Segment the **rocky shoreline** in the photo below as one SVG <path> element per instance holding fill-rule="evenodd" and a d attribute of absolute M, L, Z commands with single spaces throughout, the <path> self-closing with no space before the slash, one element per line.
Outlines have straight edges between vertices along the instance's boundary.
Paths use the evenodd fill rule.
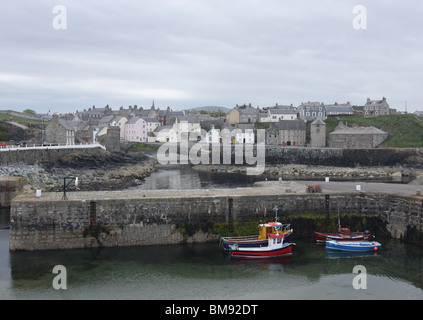
<path fill-rule="evenodd" d="M 33 165 L 18 164 L 0 168 L 0 176 L 17 176 L 22 177 L 25 185 L 25 192 L 34 194 L 37 189 L 43 192 L 59 192 L 63 191 L 64 178 L 78 177 L 78 186 L 70 185 L 70 190 L 79 191 L 103 191 L 124 190 L 138 186 L 154 171 L 157 160 L 145 153 L 140 152 L 134 153 L 124 152 L 120 153 L 107 153 L 99 157 L 89 156 L 82 153 L 63 158 L 55 163 L 45 166 L 37 164 Z M 334 181 L 344 181 L 359 180 L 379 182 L 389 182 L 408 183 L 418 185 L 423 185 L 423 170 L 406 167 L 355 167 L 313 166 L 297 164 L 288 165 L 266 165 L 264 173 L 260 176 L 264 179 L 276 180 L 280 177 L 284 180 L 323 180 L 327 177 Z M 233 175 L 245 175 L 247 166 L 222 165 L 197 165 L 192 168 L 198 171 L 213 174 L 228 175 L 228 179 Z"/>
<path fill-rule="evenodd" d="M 156 161 L 145 156 L 122 154 L 109 154 L 103 157 L 88 157 L 81 155 L 66 159 L 62 159 L 58 162 L 47 166 L 37 164 L 31 165 L 18 164 L 5 167 L 0 167 L 0 176 L 17 176 L 22 177 L 25 185 L 24 192 L 28 193 L 32 193 L 38 190 L 45 192 L 61 192 L 63 189 L 64 178 L 78 177 L 78 186 L 70 185 L 69 189 L 76 191 L 82 190 L 87 191 L 100 191 L 121 190 L 141 184 L 144 178 L 148 177 L 155 169 Z"/>

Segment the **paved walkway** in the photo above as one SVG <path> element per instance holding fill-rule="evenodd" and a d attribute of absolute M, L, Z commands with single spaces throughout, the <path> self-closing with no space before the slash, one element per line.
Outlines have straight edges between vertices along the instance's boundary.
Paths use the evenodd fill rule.
<path fill-rule="evenodd" d="M 275 181 L 265 181 L 258 183 L 258 187 L 225 189 L 165 190 L 135 190 L 113 191 L 92 191 L 88 192 L 80 191 L 70 191 L 66 193 L 68 200 L 83 201 L 91 201 L 109 199 L 138 199 L 145 198 L 150 199 L 198 197 L 225 197 L 248 196 L 283 195 L 305 194 L 306 185 L 315 184 L 319 184 L 322 188 L 324 193 L 355 192 L 378 192 L 394 194 L 415 195 L 419 191 L 423 189 L 423 186 L 402 184 L 378 183 L 342 182 L 295 181 L 285 181 L 281 182 Z M 23 202 L 31 202 L 58 201 L 62 200 L 63 192 L 49 193 L 42 193 L 40 197 L 36 197 L 35 191 L 34 194 L 24 194 L 15 198 L 16 201 Z M 357 185 L 360 185 L 360 191 L 357 190 Z"/>

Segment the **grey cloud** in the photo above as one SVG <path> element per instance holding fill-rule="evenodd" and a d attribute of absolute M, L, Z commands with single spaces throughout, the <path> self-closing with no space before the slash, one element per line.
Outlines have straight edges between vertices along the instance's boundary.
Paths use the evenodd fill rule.
<path fill-rule="evenodd" d="M 54 2 L 46 0 L 38 1 L 21 0 L 5 2 L 0 13 L 0 46 L 8 49 L 0 51 L 0 108 L 22 109 L 30 106 L 42 112 L 55 107 L 60 112 L 108 104 L 115 106 L 135 104 L 148 106 L 154 98 L 158 106 L 179 108 L 213 104 L 232 107 L 237 103 L 250 102 L 254 105 L 299 103 L 307 99 L 326 102 L 347 101 L 360 105 L 369 96 L 375 99 L 386 96 L 393 107 L 402 108 L 404 99 L 419 108 L 420 98 L 422 55 L 421 21 L 422 5 L 418 2 L 409 3 L 405 6 L 396 1 L 360 1 L 368 10 L 368 30 L 354 30 L 352 26 L 354 1 L 334 1 L 226 0 L 174 0 L 101 2 L 97 1 L 61 1 L 67 10 L 68 30 L 55 30 L 52 26 Z"/>

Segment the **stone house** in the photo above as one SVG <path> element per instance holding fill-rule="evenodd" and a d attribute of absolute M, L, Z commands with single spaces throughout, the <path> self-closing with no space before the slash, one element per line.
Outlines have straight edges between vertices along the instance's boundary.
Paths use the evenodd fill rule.
<path fill-rule="evenodd" d="M 147 132 L 154 132 L 154 131 L 157 127 L 161 125 L 161 124 L 158 118 L 156 117 L 150 117 L 152 118 L 146 117 L 148 118 L 142 118 L 145 120 L 147 127 Z"/>
<path fill-rule="evenodd" d="M 98 132 L 98 128 L 91 125 L 89 122 L 81 121 L 81 125 L 83 125 L 76 131 L 77 139 L 83 143 L 93 143 L 95 140 L 96 133 Z"/>
<path fill-rule="evenodd" d="M 154 142 L 167 143 L 165 142 L 176 143 L 178 142 L 178 134 L 176 129 L 174 125 L 169 125 L 167 126 L 158 126 L 154 131 L 154 138 L 153 137 L 149 138 L 152 143 L 153 138 Z"/>
<path fill-rule="evenodd" d="M 354 115 L 355 113 L 350 103 L 351 102 L 348 102 L 344 104 L 338 104 L 336 101 L 335 104 L 331 105 L 325 105 L 326 109 L 326 113 L 327 117 L 334 116 L 345 116 Z"/>
<path fill-rule="evenodd" d="M 383 142 L 387 139 L 389 135 L 388 133 L 374 127 L 349 127 L 345 125 L 341 122 L 335 129 L 335 131 L 329 134 L 329 147 L 337 148 L 356 149 L 365 149 L 376 148 Z"/>
<path fill-rule="evenodd" d="M 273 122 L 266 131 L 266 144 L 269 145 L 297 146 L 304 146 L 306 143 L 306 125 L 305 121 L 296 119 L 298 120 L 280 120 L 277 124 Z"/>
<path fill-rule="evenodd" d="M 279 140 L 281 145 L 286 146 L 304 146 L 306 143 L 306 122 L 302 120 L 280 120 L 279 123 Z"/>
<path fill-rule="evenodd" d="M 181 116 L 179 117 L 175 117 L 175 121 L 173 125 L 173 130 L 177 132 L 178 138 L 178 142 L 181 142 L 182 140 L 197 141 L 201 141 L 201 131 L 200 118 L 195 116 Z"/>
<path fill-rule="evenodd" d="M 269 108 L 267 109 L 267 113 L 263 115 L 260 115 L 259 120 L 261 122 L 278 122 L 281 120 L 296 120 L 297 118 L 297 114 L 296 110 L 293 109 L 295 108 L 288 107 L 284 108 L 280 107 L 276 108 Z"/>
<path fill-rule="evenodd" d="M 57 143 L 60 145 L 75 145 L 75 130 L 73 126 L 66 120 L 59 118 L 58 114 L 54 114 L 51 120 L 45 130 L 45 140 L 49 142 Z"/>
<path fill-rule="evenodd" d="M 111 114 L 101 118 L 98 122 L 98 127 L 102 128 L 106 128 L 106 129 L 113 126 L 118 126 L 120 129 L 120 136 L 121 140 L 124 140 L 125 136 L 125 125 L 128 120 L 126 117 L 118 115 Z"/>
<path fill-rule="evenodd" d="M 111 126 L 107 128 L 106 133 L 102 135 L 97 138 L 99 143 L 104 146 L 105 146 L 108 151 L 113 152 L 118 152 L 121 150 L 120 145 L 120 128 L 117 126 Z"/>
<path fill-rule="evenodd" d="M 326 108 L 324 104 L 319 102 L 312 102 L 308 101 L 310 102 L 304 103 L 297 107 L 297 112 L 301 120 L 308 120 L 306 121 L 314 120 L 318 118 L 325 120 L 327 117 L 326 112 Z"/>
<path fill-rule="evenodd" d="M 90 121 L 94 124 L 98 124 L 98 123 L 103 117 L 112 113 L 111 109 L 108 105 L 104 108 L 97 108 L 94 106 L 91 108 L 82 112 L 78 112 L 77 114 L 79 118 L 83 121 Z"/>
<path fill-rule="evenodd" d="M 125 125 L 125 139 L 126 141 L 135 142 L 147 142 L 147 128 L 146 123 L 144 119 L 138 117 L 134 117 L 127 121 Z"/>
<path fill-rule="evenodd" d="M 370 100 L 370 98 L 368 98 L 366 103 L 364 106 L 364 116 L 367 117 L 371 117 L 381 115 L 389 115 L 390 113 L 390 108 L 388 103 L 387 102 L 385 97 L 384 96 L 382 100 Z"/>
<path fill-rule="evenodd" d="M 260 113 L 258 109 L 254 108 L 253 108 L 250 103 L 248 106 L 244 104 L 243 106 L 239 106 L 237 105 L 228 115 L 228 121 L 230 124 L 247 123 L 255 123 L 259 121 L 260 117 L 259 113 Z"/>

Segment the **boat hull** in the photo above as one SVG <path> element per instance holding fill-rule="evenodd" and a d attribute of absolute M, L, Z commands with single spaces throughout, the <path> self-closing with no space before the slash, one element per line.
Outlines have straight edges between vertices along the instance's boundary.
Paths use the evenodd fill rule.
<path fill-rule="evenodd" d="M 380 249 L 382 245 L 378 242 L 372 241 L 341 241 L 329 240 L 327 241 L 326 242 L 326 249 L 329 250 L 343 251 L 354 252 L 361 252 L 376 251 Z"/>
<path fill-rule="evenodd" d="M 267 239 L 261 240 L 258 239 L 258 234 L 257 236 L 253 236 L 233 237 L 222 237 L 221 240 L 221 244 L 225 250 L 231 250 L 230 246 L 234 245 L 238 245 L 238 246 L 243 248 L 250 247 L 264 247 L 268 246 L 268 241 Z M 284 242 L 289 242 L 290 236 L 293 232 L 286 232 L 288 233 L 284 233 Z"/>
<path fill-rule="evenodd" d="M 287 243 L 282 245 L 282 247 L 270 250 L 266 250 L 266 248 L 239 248 L 236 250 L 231 250 L 231 256 L 234 258 L 247 258 L 251 259 L 264 258 L 273 258 L 287 256 L 292 255 L 292 251 L 293 249 L 294 243 Z"/>
<path fill-rule="evenodd" d="M 350 235 L 345 235 L 338 233 L 328 233 L 314 232 L 315 236 L 317 242 L 326 242 L 327 240 L 346 241 L 366 241 L 370 240 L 373 236 L 371 234 L 361 233 L 354 233 Z"/>

